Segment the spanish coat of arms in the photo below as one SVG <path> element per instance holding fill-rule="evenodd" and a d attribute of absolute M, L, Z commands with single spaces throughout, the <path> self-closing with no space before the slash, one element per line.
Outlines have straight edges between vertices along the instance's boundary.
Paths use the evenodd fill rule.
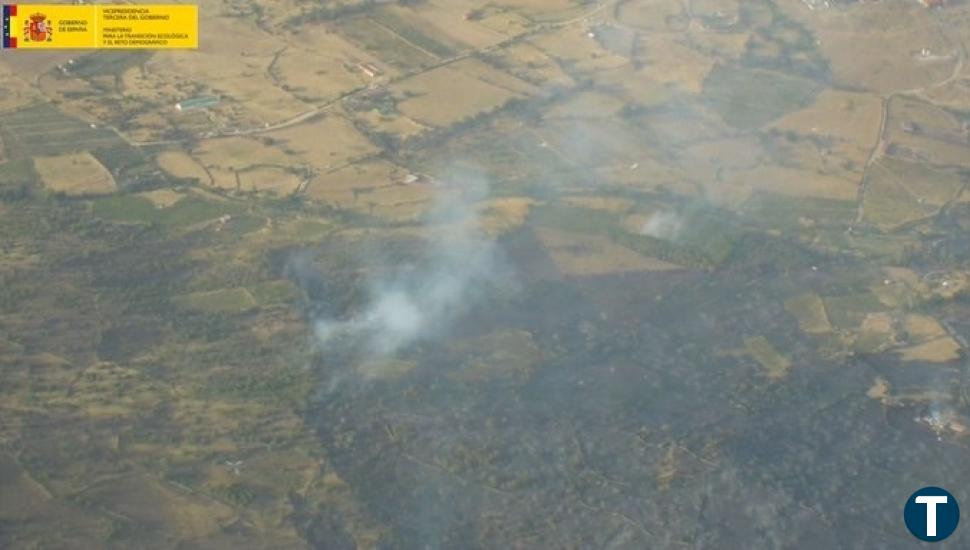
<path fill-rule="evenodd" d="M 52 41 L 52 22 L 47 20 L 47 16 L 41 13 L 33 13 L 24 23 L 24 41 L 37 42 Z"/>

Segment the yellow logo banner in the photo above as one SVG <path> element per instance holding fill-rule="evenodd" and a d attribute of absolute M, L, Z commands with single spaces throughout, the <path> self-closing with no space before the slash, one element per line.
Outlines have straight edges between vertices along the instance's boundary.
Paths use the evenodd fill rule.
<path fill-rule="evenodd" d="M 5 49 L 193 49 L 198 47 L 198 7 L 194 5 L 148 5 L 126 4 L 94 5 L 33 4 L 10 4 L 2 6 L 3 41 L 0 45 Z"/>

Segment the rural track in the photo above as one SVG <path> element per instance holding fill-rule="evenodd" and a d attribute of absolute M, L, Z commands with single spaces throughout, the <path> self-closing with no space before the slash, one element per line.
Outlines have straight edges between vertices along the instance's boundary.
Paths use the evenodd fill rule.
<path fill-rule="evenodd" d="M 466 59 L 514 44 L 531 36 L 577 24 L 582 21 L 616 5 L 623 0 L 612 0 L 602 3 L 578 16 L 564 21 L 540 25 L 535 29 L 508 38 L 499 42 L 464 52 L 455 56 L 447 58 L 416 71 L 404 74 L 387 81 L 385 85 L 396 83 Z M 335 104 L 368 90 L 369 86 L 362 86 L 348 91 L 291 118 L 269 125 L 242 130 L 220 132 L 197 139 L 201 141 L 223 137 L 256 135 L 281 130 L 303 123 L 324 112 Z M 161 145 L 171 145 L 184 143 L 190 139 L 159 140 L 155 141 L 137 141 L 115 127 L 108 127 L 130 145 L 137 147 Z"/>
<path fill-rule="evenodd" d="M 883 103 L 879 131 L 876 141 L 865 163 L 857 197 L 857 214 L 853 224 L 862 224 L 864 216 L 864 199 L 868 185 L 870 169 L 882 157 L 886 147 L 886 134 L 890 105 L 894 98 L 903 96 L 918 97 L 934 105 L 936 104 L 924 95 L 926 90 L 946 86 L 961 77 L 967 55 L 966 46 L 957 39 L 956 44 L 957 61 L 950 75 L 945 79 L 913 89 L 899 90 L 880 95 Z M 931 218 L 937 215 L 945 209 L 948 204 L 966 190 L 966 184 L 957 195 L 935 214 Z M 940 34 L 953 44 L 953 41 L 944 33 L 943 25 L 939 25 Z"/>

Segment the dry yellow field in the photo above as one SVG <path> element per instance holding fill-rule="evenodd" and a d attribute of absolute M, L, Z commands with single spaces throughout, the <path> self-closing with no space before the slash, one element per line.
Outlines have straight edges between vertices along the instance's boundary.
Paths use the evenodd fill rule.
<path fill-rule="evenodd" d="M 947 336 L 900 350 L 902 361 L 913 361 L 936 362 L 944 363 L 958 359 L 960 356 L 961 345 L 952 338 Z"/>
<path fill-rule="evenodd" d="M 431 185 L 424 183 L 401 184 L 407 173 L 391 163 L 381 160 L 358 163 L 316 175 L 307 186 L 306 196 L 334 207 L 373 216 L 393 223 L 407 223 L 419 221 L 432 207 L 437 190 Z"/>
<path fill-rule="evenodd" d="M 339 205 L 347 205 L 352 204 L 361 192 L 389 185 L 404 176 L 404 172 L 393 164 L 382 160 L 357 163 L 330 171 L 322 172 L 313 178 L 307 188 L 306 195 L 312 199 Z"/>
<path fill-rule="evenodd" d="M 185 194 L 168 188 L 164 188 L 155 190 L 139 194 L 139 195 L 148 199 L 158 208 L 164 208 L 171 207 L 185 197 Z"/>
<path fill-rule="evenodd" d="M 734 138 L 725 138 L 703 141 L 687 147 L 684 151 L 694 167 L 706 167 L 713 172 L 719 169 L 740 170 L 753 169 L 764 163 L 764 151 L 758 138 L 754 136 L 747 137 L 743 136 Z"/>
<path fill-rule="evenodd" d="M 712 32 L 701 29 L 691 29 L 686 34 L 693 45 L 700 51 L 717 52 L 717 57 L 726 61 L 738 61 L 746 51 L 751 35 L 747 32 Z"/>
<path fill-rule="evenodd" d="M 955 199 L 958 193 L 962 190 L 964 183 L 960 176 L 951 172 L 944 172 L 922 163 L 916 163 L 888 157 L 882 159 L 871 166 L 867 175 L 868 181 L 864 199 L 865 216 L 866 220 L 881 226 L 890 228 L 929 216 L 949 201 Z"/>
<path fill-rule="evenodd" d="M 300 159 L 300 163 L 322 170 L 328 170 L 378 152 L 377 148 L 362 135 L 346 117 L 335 113 L 327 113 L 304 123 L 284 129 L 263 134 L 263 136 L 279 141 L 279 149 L 291 152 Z M 293 164 L 293 158 L 288 163 Z"/>
<path fill-rule="evenodd" d="M 901 97 L 893 97 L 890 102 L 890 121 L 895 124 L 890 129 L 895 131 L 905 123 L 909 122 L 919 126 L 917 132 L 930 134 L 956 132 L 961 132 L 960 121 L 951 113 L 937 106 L 917 98 L 905 96 Z"/>
<path fill-rule="evenodd" d="M 791 361 L 779 353 L 769 340 L 762 336 L 754 336 L 756 337 L 745 338 L 745 349 L 748 355 L 760 364 L 766 371 L 767 377 L 772 380 L 779 380 L 785 377 L 792 366 Z"/>
<path fill-rule="evenodd" d="M 110 172 L 96 159 L 88 152 L 45 157 L 35 157 L 34 162 L 35 168 L 47 188 L 57 192 L 62 192 L 70 196 L 76 196 L 106 194 L 116 191 L 116 184 Z"/>
<path fill-rule="evenodd" d="M 392 184 L 364 191 L 358 197 L 356 208 L 360 210 L 362 206 L 367 208 L 378 207 L 420 205 L 422 210 L 429 205 L 435 196 L 433 187 L 426 184 Z"/>
<path fill-rule="evenodd" d="M 568 196 L 562 198 L 560 202 L 571 207 L 577 207 L 616 213 L 620 214 L 631 211 L 635 205 L 635 202 L 629 199 L 610 197 L 586 196 Z"/>
<path fill-rule="evenodd" d="M 614 95 L 619 98 L 638 106 L 648 107 L 662 105 L 676 96 L 676 92 L 666 85 L 651 71 L 644 69 L 636 69 L 630 66 L 620 66 L 600 72 L 600 78 L 604 86 L 608 86 L 614 90 Z"/>
<path fill-rule="evenodd" d="M 213 500 L 200 499 L 180 489 L 167 485 L 151 476 L 139 474 L 135 474 L 95 484 L 90 490 L 91 498 L 110 499 L 132 521 L 150 522 L 169 526 L 178 536 L 194 539 L 217 534 L 224 523 L 232 518 L 234 513 L 231 507 Z"/>
<path fill-rule="evenodd" d="M 771 157 L 764 155 L 762 162 L 770 162 L 774 165 L 794 169 L 802 172 L 818 174 L 821 178 L 834 178 L 843 179 L 857 185 L 862 181 L 868 154 L 864 147 L 853 146 L 846 142 L 841 142 L 842 148 L 836 149 L 837 139 L 809 134 L 804 137 L 798 136 L 792 143 L 782 133 L 774 138 L 775 149 Z M 829 147 L 830 142 L 834 147 Z"/>
<path fill-rule="evenodd" d="M 172 129 L 172 121 L 164 115 L 169 113 L 164 113 L 157 111 L 151 111 L 138 114 L 129 119 L 132 128 L 126 135 L 131 139 L 140 142 L 150 142 L 158 140 L 165 140 L 167 133 Z"/>
<path fill-rule="evenodd" d="M 132 67 L 121 74 L 122 86 L 126 93 L 133 95 L 145 101 L 162 103 L 164 107 L 172 108 L 182 90 L 190 84 L 189 78 L 165 74 L 157 71 L 158 66 L 155 61 L 151 60 L 142 67 Z"/>
<path fill-rule="evenodd" d="M 37 76 L 37 88 L 43 89 L 43 93 L 51 97 L 55 97 L 65 102 L 66 106 L 61 108 L 67 112 L 76 112 L 75 106 L 75 102 L 71 100 L 71 96 L 79 96 L 99 93 L 90 83 L 85 80 L 80 79 L 60 78 L 57 73 L 48 73 Z M 2 75 L 2 69 L 0 69 L 0 75 Z"/>
<path fill-rule="evenodd" d="M 393 135 L 400 139 L 404 140 L 412 136 L 418 135 L 430 128 L 404 116 L 397 115 L 393 116 L 387 116 L 382 114 L 376 109 L 370 111 L 353 113 L 355 120 L 361 121 L 374 131 L 388 133 Z"/>
<path fill-rule="evenodd" d="M 4 84 L 3 92 L 0 96 L 0 112 L 8 111 L 29 105 L 43 97 L 39 90 L 20 79 L 15 78 L 16 73 L 14 69 L 4 64 L 4 60 L 0 60 L 0 79 Z M 15 56 L 2 56 L 5 58 Z"/>
<path fill-rule="evenodd" d="M 916 314 L 910 314 L 906 316 L 905 323 L 906 329 L 910 336 L 922 340 L 929 340 L 938 338 L 947 335 L 946 331 L 942 325 L 934 318 L 928 315 Z"/>
<path fill-rule="evenodd" d="M 156 156 L 156 161 L 161 168 L 167 173 L 176 178 L 196 179 L 203 184 L 213 184 L 212 179 L 203 166 L 191 156 L 187 153 L 180 151 L 165 151 Z"/>
<path fill-rule="evenodd" d="M 579 17 L 585 12 L 586 8 L 571 0 L 504 0 L 501 4 L 502 8 L 510 10 L 514 13 L 521 15 L 530 20 L 542 22 L 558 22 Z"/>
<path fill-rule="evenodd" d="M 970 157 L 968 153 L 966 135 L 961 121 L 948 111 L 924 101 L 908 98 L 892 98 L 887 125 L 888 142 L 912 152 L 915 155 L 932 163 L 970 167 Z"/>
<path fill-rule="evenodd" d="M 958 110 L 970 110 L 970 83 L 967 79 L 968 70 L 966 66 L 960 75 L 965 78 L 957 78 L 949 82 L 924 90 L 923 96 L 934 103 Z"/>
<path fill-rule="evenodd" d="M 923 48 L 939 54 L 955 53 L 945 37 L 938 31 L 932 11 L 922 8 L 918 2 L 902 2 L 890 4 L 862 4 L 855 8 L 855 17 L 845 18 L 836 10 L 813 11 L 795 10 L 793 3 L 789 12 L 813 31 L 817 40 L 817 47 L 829 61 L 836 84 L 847 87 L 868 89 L 881 92 L 903 91 L 923 87 L 928 83 L 944 81 L 951 74 L 956 64 L 956 58 L 941 60 L 922 59 L 919 54 Z M 863 27 L 857 23 L 862 20 L 868 21 Z"/>
<path fill-rule="evenodd" d="M 486 33 L 489 38 L 482 45 L 495 43 L 503 39 L 501 35 L 497 36 L 486 28 L 480 27 L 476 22 L 465 19 L 463 10 L 457 2 L 449 2 L 449 8 L 444 11 L 438 5 L 416 5 L 407 7 L 390 3 L 373 13 L 369 19 L 396 35 L 410 45 L 440 59 L 445 59 L 469 50 L 471 45 L 461 31 L 470 31 L 474 34 Z"/>
<path fill-rule="evenodd" d="M 271 192 L 279 196 L 289 195 L 297 191 L 301 183 L 301 179 L 296 175 L 281 168 L 275 167 L 259 167 L 239 172 L 240 188 L 245 191 Z"/>
<path fill-rule="evenodd" d="M 204 141 L 194 154 L 211 178 L 210 182 L 214 187 L 225 190 L 244 189 L 248 190 L 255 181 L 252 177 L 248 178 L 249 185 L 244 185 L 242 173 L 261 168 L 275 168 L 282 169 L 306 164 L 299 157 L 285 153 L 280 147 L 266 144 L 263 140 L 255 137 L 229 137 Z"/>
<path fill-rule="evenodd" d="M 627 58 L 612 52 L 602 47 L 595 39 L 588 36 L 587 31 L 577 26 L 568 26 L 554 31 L 537 35 L 528 39 L 528 43 L 556 58 L 567 61 L 574 66 L 574 70 L 582 72 L 590 72 L 606 70 L 631 65 L 631 61 Z"/>
<path fill-rule="evenodd" d="M 228 137 L 203 141 L 195 153 L 195 157 L 205 166 L 209 168 L 243 170 L 254 166 L 267 165 L 289 166 L 293 164 L 295 159 L 275 145 L 268 145 L 256 137 Z"/>
<path fill-rule="evenodd" d="M 375 81 L 358 68 L 358 63 L 369 63 L 380 69 L 382 73 L 378 78 L 392 78 L 400 74 L 394 67 L 380 62 L 379 58 L 372 53 L 367 52 L 321 25 L 307 25 L 288 38 L 289 45 L 281 51 L 273 67 L 273 72 L 281 86 L 288 86 L 293 93 L 320 102 L 331 99 Z"/>
<path fill-rule="evenodd" d="M 241 18 L 219 17 L 217 8 L 213 3 L 211 17 L 206 6 L 202 11 L 205 32 L 198 50 L 164 50 L 156 53 L 146 71 L 153 75 L 152 82 L 160 80 L 186 83 L 179 88 L 188 88 L 187 83 L 201 84 L 213 94 L 223 97 L 223 107 L 234 109 L 234 122 L 240 126 L 247 127 L 283 121 L 309 110 L 312 106 L 298 99 L 275 83 L 269 70 L 275 55 L 286 44 L 280 42 L 279 38 L 262 30 L 253 22 Z M 173 98 L 169 99 L 173 103 L 185 97 Z M 125 92 L 139 94 L 136 88 Z"/>
<path fill-rule="evenodd" d="M 522 96 L 545 96 L 541 89 L 534 85 L 517 78 L 503 71 L 498 70 L 485 63 L 473 58 L 467 58 L 452 64 L 452 67 L 465 73 L 483 82 L 498 88 L 506 90 L 510 93 Z"/>
<path fill-rule="evenodd" d="M 705 78 L 715 64 L 715 58 L 700 53 L 685 40 L 662 35 L 649 35 L 644 37 L 638 42 L 642 52 L 637 58 L 644 66 L 644 70 L 659 82 L 668 85 L 673 85 L 688 93 L 698 93 L 702 91 Z"/>
<path fill-rule="evenodd" d="M 821 334 L 831 332 L 832 328 L 825 309 L 824 303 L 817 293 L 807 293 L 791 298 L 785 302 L 785 309 L 794 316 L 797 320 L 801 329 L 808 334 Z"/>
<path fill-rule="evenodd" d="M 894 332 L 894 318 L 889 312 L 873 312 L 866 314 L 860 325 L 861 332 L 873 332 L 877 333 L 890 334 Z"/>
<path fill-rule="evenodd" d="M 617 12 L 617 19 L 621 24 L 641 30 L 655 33 L 685 31 L 688 27 L 689 21 L 688 15 L 684 10 L 684 4 L 676 0 L 651 0 L 636 2 L 623 2 Z"/>
<path fill-rule="evenodd" d="M 488 235 L 497 236 L 519 228 L 526 220 L 535 202 L 533 198 L 523 197 L 508 197 L 504 198 L 492 199 L 480 205 L 481 217 L 480 223 L 483 231 Z"/>
<path fill-rule="evenodd" d="M 916 158 L 937 164 L 955 166 L 970 167 L 970 155 L 966 144 L 962 139 L 955 137 L 943 141 L 926 136 L 920 136 L 901 132 L 897 132 L 892 137 L 894 146 L 900 147 L 912 153 Z"/>
<path fill-rule="evenodd" d="M 422 6 L 418 6 L 415 10 L 422 19 L 426 21 L 433 35 L 438 34 L 448 37 L 451 41 L 462 42 L 473 48 L 480 48 L 490 46 L 508 38 L 508 36 L 521 33 L 523 29 L 512 26 L 506 27 L 503 31 L 500 27 L 489 25 L 483 20 L 475 21 L 469 20 L 466 16 L 470 10 L 480 7 L 480 3 L 467 0 L 431 0 Z"/>
<path fill-rule="evenodd" d="M 614 96 L 595 91 L 588 91 L 570 96 L 567 100 L 556 104 L 549 110 L 547 118 L 568 118 L 572 117 L 585 118 L 613 118 L 624 107 L 625 103 Z"/>
<path fill-rule="evenodd" d="M 795 197 L 806 197 L 853 201 L 857 198 L 858 182 L 851 179 L 818 173 L 814 171 L 794 169 L 776 165 L 766 165 L 746 170 L 733 171 L 722 186 L 715 184 L 709 189 L 714 194 L 726 192 L 731 196 L 743 196 L 753 191 L 768 191 Z M 723 191 L 717 187 L 724 187 Z"/>
<path fill-rule="evenodd" d="M 695 17 L 718 17 L 729 20 L 740 17 L 741 13 L 741 2 L 738 0 L 693 0 L 691 3 L 691 11 Z"/>
<path fill-rule="evenodd" d="M 492 53 L 506 66 L 509 73 L 529 82 L 551 88 L 565 88 L 572 87 L 575 83 L 571 77 L 565 72 L 557 60 L 536 46 L 525 42 L 517 42 Z"/>
<path fill-rule="evenodd" d="M 858 350 L 869 353 L 878 353 L 889 349 L 897 343 L 897 333 L 894 326 L 894 316 L 888 312 L 872 312 L 865 315 L 858 330 L 854 335 L 853 346 Z"/>
<path fill-rule="evenodd" d="M 517 36 L 528 30 L 533 24 L 529 19 L 522 15 L 512 11 L 490 11 L 479 21 L 483 26 L 494 31 L 507 36 Z"/>
<path fill-rule="evenodd" d="M 804 132 L 808 130 L 811 136 L 832 137 L 831 153 L 839 158 L 851 160 L 861 169 L 878 138 L 882 113 L 882 102 L 877 96 L 870 94 L 827 90 L 818 96 L 814 104 L 804 109 L 790 113 L 773 125 L 783 131 Z"/>
<path fill-rule="evenodd" d="M 883 404 L 889 404 L 891 401 L 890 395 L 891 387 L 888 381 L 880 376 L 875 378 L 873 385 L 867 390 L 866 395 L 871 398 L 883 402 Z"/>
<path fill-rule="evenodd" d="M 527 97 L 535 92 L 535 87 L 496 70 L 477 60 L 467 59 L 419 75 L 395 84 L 391 88 L 395 96 L 409 97 L 398 104 L 401 112 L 423 124 L 431 126 L 445 127 L 483 112 L 491 111 L 503 105 L 510 99 Z"/>

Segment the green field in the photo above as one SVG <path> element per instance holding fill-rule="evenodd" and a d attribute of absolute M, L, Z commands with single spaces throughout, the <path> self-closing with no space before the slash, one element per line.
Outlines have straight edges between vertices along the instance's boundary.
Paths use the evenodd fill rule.
<path fill-rule="evenodd" d="M 30 189 L 38 183 L 39 179 L 37 174 L 30 159 L 23 158 L 21 159 L 11 160 L 0 165 L 0 199 L 7 200 L 14 200 L 25 197 Z"/>
<path fill-rule="evenodd" d="M 187 226 L 216 219 L 225 215 L 233 216 L 232 222 L 237 222 L 243 229 L 252 230 L 258 227 L 246 214 L 248 207 L 245 203 L 225 201 L 210 201 L 195 197 L 187 197 L 168 208 L 158 208 L 147 198 L 135 195 L 117 195 L 93 200 L 94 215 L 110 221 L 154 223 L 172 227 Z"/>
<path fill-rule="evenodd" d="M 0 114 L 0 135 L 6 147 L 6 154 L 12 161 L 0 166 L 0 180 L 4 179 L 3 172 L 19 173 L 17 177 L 29 175 L 16 161 L 38 156 L 49 156 L 88 151 L 108 169 L 122 188 L 157 186 L 175 183 L 161 172 L 152 159 L 140 149 L 128 144 L 112 130 L 87 123 L 63 113 L 50 105 L 39 104 L 25 109 Z"/>
<path fill-rule="evenodd" d="M 89 124 L 65 114 L 50 105 L 39 104 L 32 107 L 0 114 L 0 135 L 6 147 L 6 155 L 10 158 L 21 158 L 27 156 L 37 156 L 54 155 L 115 146 L 124 143 L 119 136 L 109 129 L 101 128 L 92 128 Z"/>
<path fill-rule="evenodd" d="M 832 325 L 837 328 L 845 330 L 857 328 L 869 312 L 878 311 L 883 308 L 874 294 L 866 293 L 823 297 L 826 312 Z"/>
<path fill-rule="evenodd" d="M 128 69 L 143 64 L 152 56 L 150 51 L 132 50 L 134 51 L 103 51 L 77 58 L 69 67 L 69 75 L 86 79 L 108 75 L 119 77 Z"/>
<path fill-rule="evenodd" d="M 827 61 L 816 49 L 814 36 L 802 26 L 791 20 L 775 14 L 771 25 L 758 29 L 747 44 L 742 62 L 745 66 L 776 70 L 793 75 L 820 80 L 824 80 L 831 76 Z"/>
<path fill-rule="evenodd" d="M 682 213 L 683 229 L 676 239 L 664 240 L 645 235 L 634 234 L 622 227 L 620 217 L 613 213 L 578 207 L 569 207 L 558 204 L 551 204 L 535 208 L 529 221 L 540 226 L 546 226 L 583 235 L 605 235 L 616 243 L 636 251 L 645 256 L 656 258 L 689 267 L 701 267 L 708 268 L 722 264 L 729 258 L 734 250 L 733 240 L 738 236 L 737 230 L 725 219 L 720 218 L 711 211 L 703 209 L 687 209 Z"/>
<path fill-rule="evenodd" d="M 807 231 L 806 224 L 812 223 L 812 227 L 837 227 L 841 232 L 854 219 L 856 212 L 856 204 L 851 201 L 842 201 L 830 199 L 801 197 L 795 198 L 771 192 L 756 192 L 742 205 L 742 211 L 747 221 L 760 226 L 780 230 L 785 233 L 794 235 Z"/>
<path fill-rule="evenodd" d="M 246 288 L 234 288 L 194 293 L 177 297 L 173 299 L 177 306 L 187 309 L 204 312 L 217 313 L 240 313 L 254 308 L 257 304 L 252 294 Z"/>
<path fill-rule="evenodd" d="M 383 61 L 389 64 L 397 66 L 404 70 L 413 70 L 432 65 L 437 61 L 435 57 L 413 46 L 392 31 L 377 24 L 372 20 L 364 18 L 354 18 L 341 22 L 340 32 L 354 42 L 359 44 L 371 52 L 379 52 Z"/>
<path fill-rule="evenodd" d="M 821 89 L 815 82 L 766 70 L 741 67 L 730 67 L 719 64 L 710 73 L 704 83 L 703 95 L 727 123 L 739 129 L 749 130 L 757 128 L 789 112 L 808 106 Z"/>
<path fill-rule="evenodd" d="M 431 36 L 413 24 L 386 10 L 382 10 L 377 12 L 372 16 L 373 20 L 392 31 L 408 42 L 415 45 L 424 50 L 442 58 L 454 56 L 457 50 L 463 49 L 465 45 L 452 41 L 445 42 L 445 40 Z"/>

